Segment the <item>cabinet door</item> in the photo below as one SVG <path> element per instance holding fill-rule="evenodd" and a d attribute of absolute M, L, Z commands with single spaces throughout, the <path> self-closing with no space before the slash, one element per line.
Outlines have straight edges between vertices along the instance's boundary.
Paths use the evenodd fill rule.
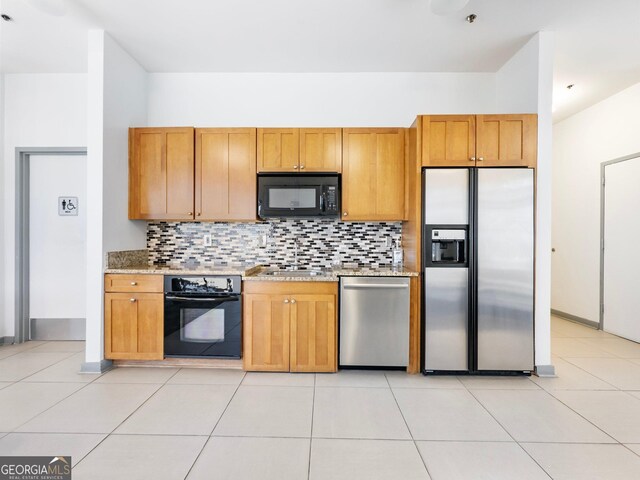
<path fill-rule="evenodd" d="M 299 129 L 283 129 L 267 128 L 267 129 L 257 129 L 257 172 L 295 172 L 299 171 Z"/>
<path fill-rule="evenodd" d="M 403 220 L 405 216 L 405 184 L 404 129 L 343 129 L 343 143 L 342 220 L 365 221 L 392 221 Z"/>
<path fill-rule="evenodd" d="M 336 327 L 337 320 L 336 315 L 336 297 L 332 295 L 292 295 L 290 320 L 291 336 L 290 372 L 335 372 L 337 368 L 337 359 L 336 346 L 337 342 Z"/>
<path fill-rule="evenodd" d="M 477 115 L 477 167 L 516 166 L 536 167 L 537 154 L 537 114 L 522 114 L 518 115 Z"/>
<path fill-rule="evenodd" d="M 245 370 L 252 371 L 289 371 L 289 324 L 290 308 L 289 297 L 284 295 L 258 294 L 244 294 L 244 320 L 243 361 Z"/>
<path fill-rule="evenodd" d="M 196 163 L 195 188 L 196 220 L 256 220 L 256 130 L 249 128 L 230 129 L 222 128 L 220 129 L 196 129 Z"/>
<path fill-rule="evenodd" d="M 194 218 L 194 128 L 136 128 L 129 130 L 129 219 L 156 219 L 185 220 Z"/>
<path fill-rule="evenodd" d="M 438 115 L 434 116 L 423 116 L 422 127 L 422 166 L 458 166 L 471 167 L 475 166 L 476 148 L 476 134 L 475 115 Z"/>
<path fill-rule="evenodd" d="M 105 298 L 105 358 L 110 359 L 145 360 L 160 360 L 164 358 L 163 350 L 164 328 L 164 302 L 162 294 L 119 293 L 106 293 Z"/>
<path fill-rule="evenodd" d="M 300 129 L 300 156 L 299 167 L 301 172 L 335 172 L 340 173 L 342 169 L 342 129 L 318 129 Z"/>

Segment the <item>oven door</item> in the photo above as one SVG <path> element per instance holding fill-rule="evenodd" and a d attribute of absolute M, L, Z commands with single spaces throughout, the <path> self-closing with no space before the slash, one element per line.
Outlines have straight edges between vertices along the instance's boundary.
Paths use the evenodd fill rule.
<path fill-rule="evenodd" d="M 167 293 L 165 297 L 164 342 L 165 357 L 208 357 L 241 358 L 241 327 L 241 295 L 199 296 L 190 296 Z"/>

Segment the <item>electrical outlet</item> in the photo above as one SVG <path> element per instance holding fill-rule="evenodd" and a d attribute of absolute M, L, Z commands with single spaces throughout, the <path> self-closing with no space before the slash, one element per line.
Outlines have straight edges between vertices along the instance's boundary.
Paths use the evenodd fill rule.
<path fill-rule="evenodd" d="M 205 234 L 203 237 L 203 244 L 205 247 L 209 247 L 212 246 L 212 238 L 211 234 Z"/>
<path fill-rule="evenodd" d="M 268 235 L 261 235 L 259 238 L 259 246 L 262 247 L 267 247 L 268 243 Z"/>
<path fill-rule="evenodd" d="M 392 238 L 390 237 L 386 237 L 385 240 L 385 246 L 389 248 L 392 247 Z"/>

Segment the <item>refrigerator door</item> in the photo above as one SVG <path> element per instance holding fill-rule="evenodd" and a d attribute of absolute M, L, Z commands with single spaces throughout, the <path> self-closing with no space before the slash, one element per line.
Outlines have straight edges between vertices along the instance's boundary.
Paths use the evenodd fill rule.
<path fill-rule="evenodd" d="M 466 371 L 468 367 L 468 272 L 468 268 L 426 268 L 425 276 L 425 371 Z"/>
<path fill-rule="evenodd" d="M 477 346 L 477 369 L 483 371 L 532 371 L 534 367 L 533 309 L 534 301 L 534 171 L 530 169 L 482 168 L 477 171 Z"/>
<path fill-rule="evenodd" d="M 465 168 L 449 169 L 425 169 L 425 224 L 440 225 L 467 225 L 469 221 L 469 170 Z"/>

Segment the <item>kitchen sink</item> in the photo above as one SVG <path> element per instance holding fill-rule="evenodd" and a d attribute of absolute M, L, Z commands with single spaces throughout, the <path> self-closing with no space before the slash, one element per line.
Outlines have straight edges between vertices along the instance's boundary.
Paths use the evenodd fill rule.
<path fill-rule="evenodd" d="M 320 276 L 324 274 L 324 272 L 320 270 L 266 270 L 259 273 L 258 276 L 273 276 L 296 277 L 303 277 Z"/>

